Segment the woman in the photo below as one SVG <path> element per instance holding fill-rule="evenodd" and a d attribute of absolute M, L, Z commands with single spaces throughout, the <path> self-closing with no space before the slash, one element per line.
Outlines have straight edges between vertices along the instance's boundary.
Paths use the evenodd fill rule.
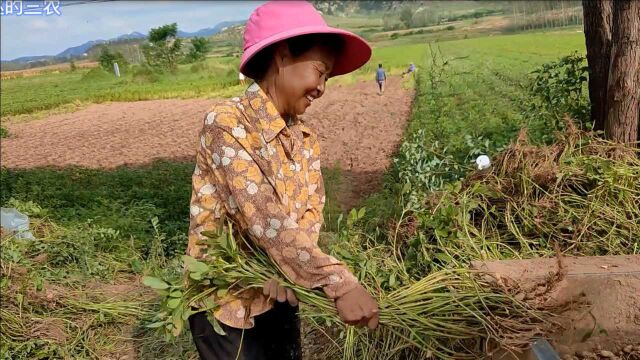
<path fill-rule="evenodd" d="M 327 78 L 354 71 L 368 61 L 372 51 L 364 40 L 346 31 L 329 27 L 310 3 L 272 1 L 256 9 L 248 20 L 244 36 L 244 51 L 240 66 L 241 72 L 256 81 L 246 91 L 244 96 L 214 106 L 205 116 L 193 179 L 188 254 L 197 258 L 206 256 L 206 245 L 202 244 L 201 232 L 219 229 L 226 220 L 231 220 L 244 235 L 264 249 L 293 282 L 308 288 L 320 288 L 334 301 L 338 314 L 348 324 L 376 328 L 378 320 L 378 308 L 376 302 L 342 263 L 321 251 L 317 245 L 318 235 L 323 222 L 322 209 L 325 201 L 324 188 L 320 169 L 318 137 L 298 117 L 318 98 L 323 95 Z M 266 283 L 262 290 L 245 289 L 215 300 L 220 306 L 214 315 L 227 335 L 217 335 L 203 312 L 190 317 L 190 328 L 202 359 L 301 359 L 300 331 L 295 294 L 274 280 Z"/>

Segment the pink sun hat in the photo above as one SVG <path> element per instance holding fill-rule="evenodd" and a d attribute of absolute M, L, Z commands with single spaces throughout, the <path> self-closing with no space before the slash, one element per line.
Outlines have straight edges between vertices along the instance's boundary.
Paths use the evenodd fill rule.
<path fill-rule="evenodd" d="M 247 22 L 244 34 L 244 45 L 240 65 L 240 71 L 244 73 L 246 65 L 252 57 L 265 48 L 280 41 L 302 35 L 313 34 L 336 34 L 343 39 L 344 45 L 341 53 L 337 56 L 331 76 L 342 75 L 357 70 L 369 60 L 372 52 L 371 48 L 364 39 L 348 31 L 328 26 L 318 11 L 309 3 L 305 1 L 270 1 L 255 9 Z"/>

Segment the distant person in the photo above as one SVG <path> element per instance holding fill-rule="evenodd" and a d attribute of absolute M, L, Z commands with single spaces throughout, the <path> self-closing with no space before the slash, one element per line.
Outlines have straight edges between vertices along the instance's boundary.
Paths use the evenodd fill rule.
<path fill-rule="evenodd" d="M 415 74 L 417 70 L 417 69 L 414 64 L 415 63 L 410 63 L 409 67 L 408 68 L 405 72 L 402 73 L 402 77 L 403 77 L 408 74 L 413 73 L 415 78 Z"/>
<path fill-rule="evenodd" d="M 386 73 L 384 69 L 383 68 L 382 64 L 379 64 L 376 73 L 376 80 L 378 84 L 379 88 L 378 94 L 381 95 L 384 93 L 384 88 L 386 80 Z"/>
<path fill-rule="evenodd" d="M 243 72 L 239 72 L 239 81 L 240 85 L 245 86 L 245 80 L 246 78 L 244 74 L 241 73 Z"/>

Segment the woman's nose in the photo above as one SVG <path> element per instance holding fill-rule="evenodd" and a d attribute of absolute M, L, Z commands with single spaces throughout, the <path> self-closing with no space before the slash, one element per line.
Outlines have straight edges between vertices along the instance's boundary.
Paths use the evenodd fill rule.
<path fill-rule="evenodd" d="M 323 81 L 321 81 L 316 88 L 319 93 L 318 96 L 319 97 L 323 95 L 325 88 L 325 82 Z"/>

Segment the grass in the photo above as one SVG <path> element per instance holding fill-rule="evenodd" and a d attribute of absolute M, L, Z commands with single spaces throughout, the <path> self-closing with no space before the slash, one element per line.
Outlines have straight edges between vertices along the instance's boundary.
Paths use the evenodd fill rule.
<path fill-rule="evenodd" d="M 414 185 L 426 185 L 434 171 L 458 171 L 439 165 L 445 165 L 448 153 L 454 156 L 458 163 L 466 162 L 479 153 L 493 153 L 501 149 L 513 138 L 524 123 L 523 106 L 530 95 L 527 89 L 530 78 L 529 73 L 542 64 L 575 51 L 584 53 L 584 42 L 580 34 L 565 32 L 544 34 L 527 34 L 462 40 L 433 44 L 430 50 L 424 46 L 422 67 L 419 71 L 421 84 L 418 91 L 404 143 L 396 160 L 396 171 L 407 175 L 401 182 L 411 179 Z M 421 159 L 433 159 L 432 151 L 440 153 L 439 163 L 430 164 L 411 161 Z M 420 48 L 415 48 L 416 55 Z"/>
<path fill-rule="evenodd" d="M 451 87 L 457 103 L 463 106 L 458 108 L 462 114 L 471 108 L 490 108 L 477 103 L 486 95 L 486 89 L 497 89 L 499 93 L 489 93 L 491 100 L 500 104 L 499 108 L 504 109 L 512 106 L 506 102 L 505 94 L 520 93 L 518 85 L 527 79 L 527 74 L 541 64 L 576 51 L 584 53 L 584 35 L 568 30 L 537 33 L 461 39 L 432 43 L 433 47 L 438 47 L 445 58 L 457 60 L 450 62 L 449 71 L 460 74 L 451 79 L 447 79 L 447 86 Z M 410 43 L 404 44 L 395 39 L 392 46 L 374 46 L 371 60 L 358 71 L 335 79 L 329 82 L 344 84 L 362 80 L 372 80 L 378 63 L 382 63 L 388 74 L 399 75 L 408 68 L 409 63 L 414 62 L 419 69 L 426 70 L 425 66 L 431 61 L 427 42 L 422 39 L 406 39 Z M 458 117 L 448 121 L 458 123 Z M 512 80 L 513 84 L 508 83 Z"/>
<path fill-rule="evenodd" d="M 186 163 L 157 162 L 149 166 L 133 168 L 122 167 L 109 171 L 83 168 L 14 170 L 2 169 L 2 182 L 3 186 L 2 203 L 7 203 L 11 198 L 24 202 L 31 202 L 46 210 L 48 218 L 63 226 L 70 226 L 89 221 L 96 225 L 117 231 L 126 238 L 131 237 L 139 241 L 149 238 L 154 232 L 150 219 L 158 217 L 160 225 L 160 231 L 169 237 L 165 245 L 167 254 L 184 251 L 188 213 L 184 206 L 189 202 L 191 188 L 190 179 L 194 164 Z"/>
<path fill-rule="evenodd" d="M 16 237 L 3 235 L 1 241 L 0 291 L 3 292 L 0 329 L 0 359 L 69 358 L 119 358 L 125 355 L 151 359 L 162 357 L 184 359 L 195 352 L 188 338 L 180 339 L 170 345 L 143 327 L 155 308 L 155 296 L 139 284 L 139 273 L 176 273 L 178 269 L 158 252 L 143 254 L 132 238 L 124 234 L 82 219 L 64 226 L 51 220 L 53 212 L 42 208 L 33 203 L 13 200 L 2 206 L 15 206 L 30 216 L 30 229 L 35 236 L 34 240 L 22 240 Z M 163 236 L 158 233 L 148 241 L 153 249 L 161 249 Z"/>
<path fill-rule="evenodd" d="M 158 218 L 158 230 L 167 237 L 163 245 L 165 253 L 168 257 L 185 252 L 188 221 L 188 205 L 191 194 L 191 178 L 194 164 L 188 163 L 157 161 L 150 165 L 138 167 L 121 167 L 111 170 L 78 168 L 2 169 L 0 175 L 3 190 L 0 198 L 4 208 L 12 199 L 25 203 L 32 203 L 43 211 L 49 219 L 62 226 L 72 226 L 90 221 L 93 225 L 116 231 L 125 238 L 135 239 L 143 253 L 148 253 L 149 249 L 146 241 L 154 236 L 155 230 L 150 221 L 154 216 Z M 336 219 L 340 209 L 335 191 L 340 181 L 339 170 L 331 168 L 323 169 L 328 195 L 325 217 L 329 219 Z"/>

